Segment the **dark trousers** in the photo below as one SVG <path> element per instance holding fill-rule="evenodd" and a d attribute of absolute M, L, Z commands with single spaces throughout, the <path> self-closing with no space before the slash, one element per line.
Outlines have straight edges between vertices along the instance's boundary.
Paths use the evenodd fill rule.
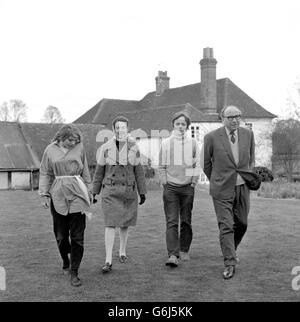
<path fill-rule="evenodd" d="M 164 187 L 163 195 L 164 209 L 166 220 L 166 241 L 168 254 L 169 256 L 174 255 L 178 257 L 179 255 L 179 251 L 188 252 L 191 244 L 193 235 L 191 222 L 192 212 L 194 197 L 194 188 L 189 185 L 181 186 L 174 186 L 167 183 Z M 180 238 L 179 235 L 178 229 L 179 223 L 179 217 L 180 219 Z"/>
<path fill-rule="evenodd" d="M 53 227 L 55 236 L 60 254 L 63 260 L 63 268 L 67 268 L 71 266 L 71 271 L 77 273 L 83 256 L 84 248 L 84 232 L 86 225 L 86 216 L 81 213 L 74 213 L 64 216 L 57 213 L 51 200 L 51 205 L 50 207 L 53 218 Z M 68 255 L 70 252 L 70 262 Z"/>
<path fill-rule="evenodd" d="M 236 265 L 236 250 L 242 239 L 247 229 L 247 220 L 250 207 L 250 193 L 248 187 L 244 184 L 235 187 L 235 194 L 233 198 L 228 200 L 220 200 L 213 198 L 213 201 L 218 223 L 219 229 L 219 234 L 221 249 L 223 254 L 225 266 Z"/>

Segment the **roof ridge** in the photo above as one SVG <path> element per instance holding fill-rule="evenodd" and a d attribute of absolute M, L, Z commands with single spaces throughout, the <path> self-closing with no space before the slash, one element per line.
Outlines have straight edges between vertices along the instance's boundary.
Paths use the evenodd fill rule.
<path fill-rule="evenodd" d="M 164 92 L 167 91 L 178 89 L 191 86 L 200 85 L 201 85 L 201 81 L 199 82 L 198 82 L 190 84 L 180 86 L 169 88 L 164 90 Z M 144 96 L 141 100 L 142 100 L 148 95 L 157 93 L 155 92 L 157 91 L 153 91 L 149 92 L 145 95 Z M 217 79 L 215 80 L 218 81 L 223 81 L 228 79 L 229 81 L 230 79 L 226 77 L 223 78 Z"/>
<path fill-rule="evenodd" d="M 156 106 L 152 108 L 144 108 L 139 110 L 131 111 L 124 111 L 123 113 L 129 114 L 138 113 L 146 111 L 160 110 L 162 109 L 176 107 L 182 106 L 186 106 L 188 104 L 195 109 L 195 107 L 194 107 L 189 103 L 184 103 L 182 104 L 169 105 L 161 106 Z M 121 112 L 120 114 L 122 114 Z"/>
<path fill-rule="evenodd" d="M 106 98 L 102 98 L 98 103 L 104 100 L 107 101 L 123 101 L 130 102 L 134 102 L 138 103 L 140 101 L 136 100 L 121 99 Z"/>
<path fill-rule="evenodd" d="M 247 98 L 251 100 L 255 103 L 268 114 L 271 116 L 276 117 L 278 116 L 270 112 L 263 107 L 255 100 L 250 96 L 243 90 L 232 81 L 233 80 L 228 79 L 229 81 L 230 82 L 244 94 Z"/>
<path fill-rule="evenodd" d="M 103 101 L 107 99 L 105 99 L 104 98 L 98 102 L 93 108 L 99 104 L 100 104 L 97 110 L 97 111 L 92 119 L 91 123 L 93 123 L 95 119 L 97 119 L 98 116 L 102 110 L 103 106 Z"/>

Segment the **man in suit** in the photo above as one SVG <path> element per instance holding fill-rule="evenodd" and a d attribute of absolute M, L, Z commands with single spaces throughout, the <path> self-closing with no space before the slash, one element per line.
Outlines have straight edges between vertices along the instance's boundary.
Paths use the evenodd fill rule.
<path fill-rule="evenodd" d="M 224 279 L 228 279 L 233 277 L 235 273 L 235 267 L 239 260 L 237 259 L 236 250 L 242 239 L 247 229 L 247 219 L 250 207 L 250 194 L 249 189 L 238 171 L 249 171 L 254 166 L 255 156 L 255 145 L 253 132 L 245 128 L 239 127 L 242 112 L 235 106 L 228 106 L 221 111 L 221 116 L 224 126 L 207 134 L 204 138 L 203 153 L 203 170 L 210 182 L 210 194 L 212 197 L 218 223 L 221 249 L 223 254 L 225 268 L 223 274 Z"/>

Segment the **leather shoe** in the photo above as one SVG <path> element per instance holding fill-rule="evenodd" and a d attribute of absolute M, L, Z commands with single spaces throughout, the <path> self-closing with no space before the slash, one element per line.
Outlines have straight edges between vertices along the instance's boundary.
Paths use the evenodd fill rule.
<path fill-rule="evenodd" d="M 63 271 L 63 275 L 69 275 L 70 273 L 70 268 L 63 268 L 62 271 Z"/>
<path fill-rule="evenodd" d="M 166 262 L 165 265 L 172 267 L 177 267 L 178 265 L 178 260 L 176 256 L 175 255 L 171 255 Z"/>
<path fill-rule="evenodd" d="M 126 263 L 128 259 L 129 258 L 125 255 L 120 255 L 119 259 L 120 263 Z"/>
<path fill-rule="evenodd" d="M 190 259 L 190 257 L 188 253 L 186 252 L 180 252 L 180 259 L 183 261 L 189 261 Z"/>
<path fill-rule="evenodd" d="M 103 274 L 106 273 L 110 272 L 112 269 L 112 264 L 109 264 L 108 262 L 106 263 L 105 264 L 102 268 L 102 272 Z"/>
<path fill-rule="evenodd" d="M 77 287 L 81 286 L 82 284 L 80 280 L 77 275 L 73 275 L 72 273 L 71 278 L 71 285 Z"/>
<path fill-rule="evenodd" d="M 229 279 L 233 277 L 235 273 L 235 266 L 231 265 L 230 266 L 226 266 L 223 273 L 223 278 L 225 279 Z"/>

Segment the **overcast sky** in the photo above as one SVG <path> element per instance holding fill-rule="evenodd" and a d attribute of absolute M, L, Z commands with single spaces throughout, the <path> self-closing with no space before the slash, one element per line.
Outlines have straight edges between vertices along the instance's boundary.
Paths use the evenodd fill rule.
<path fill-rule="evenodd" d="M 276 114 L 281 114 L 290 88 L 300 74 L 300 43 L 299 39 L 300 23 L 300 0 L 205 0 L 69 0 L 0 0 L 0 104 L 11 99 L 21 99 L 29 107 L 27 115 L 30 122 L 39 122 L 47 106 L 52 105 L 58 107 L 67 122 L 72 122 L 103 98 L 114 98 L 139 100 L 149 92 L 155 90 L 155 80 L 158 70 L 167 70 L 170 77 L 170 87 L 177 87 L 200 82 L 200 67 L 199 62 L 202 57 L 204 47 L 212 47 L 217 61 L 217 78 L 227 77 L 266 109 Z"/>

